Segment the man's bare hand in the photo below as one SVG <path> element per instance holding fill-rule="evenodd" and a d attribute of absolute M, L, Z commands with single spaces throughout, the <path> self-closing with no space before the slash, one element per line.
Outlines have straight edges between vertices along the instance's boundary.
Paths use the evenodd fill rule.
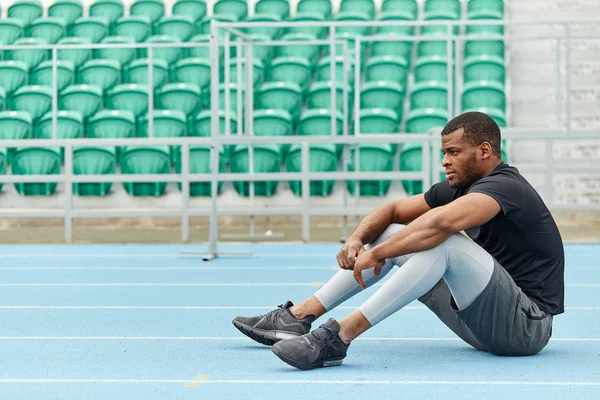
<path fill-rule="evenodd" d="M 341 269 L 352 270 L 355 264 L 356 260 L 365 250 L 363 243 L 360 240 L 352 239 L 347 240 L 338 253 L 336 258 Z"/>
<path fill-rule="evenodd" d="M 379 260 L 374 257 L 372 251 L 366 251 L 361 254 L 357 259 L 354 265 L 354 276 L 356 280 L 363 289 L 366 289 L 366 285 L 363 279 L 362 272 L 363 271 L 371 268 L 375 268 L 374 273 L 378 277 L 385 262 L 385 260 Z"/>

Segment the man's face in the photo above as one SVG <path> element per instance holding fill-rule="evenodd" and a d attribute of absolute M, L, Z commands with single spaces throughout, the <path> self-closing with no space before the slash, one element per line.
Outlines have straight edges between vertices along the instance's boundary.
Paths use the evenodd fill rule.
<path fill-rule="evenodd" d="M 464 133 L 463 129 L 459 129 L 450 134 L 442 136 L 442 150 L 444 154 L 442 165 L 445 169 L 446 173 L 446 178 L 452 188 L 460 188 L 469 187 L 480 178 L 477 166 L 477 157 L 478 147 L 473 146 L 464 140 Z"/>

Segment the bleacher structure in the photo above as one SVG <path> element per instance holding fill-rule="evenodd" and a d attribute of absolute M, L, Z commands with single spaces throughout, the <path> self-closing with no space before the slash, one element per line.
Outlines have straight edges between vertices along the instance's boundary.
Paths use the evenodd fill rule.
<path fill-rule="evenodd" d="M 0 44 L 18 47 L 0 52 L 0 139 L 50 139 L 55 121 L 57 138 L 157 138 L 210 137 L 214 132 L 213 118 L 218 115 L 220 135 L 289 136 L 387 134 L 423 135 L 443 126 L 452 116 L 474 109 L 488 114 L 503 128 L 512 127 L 511 92 L 504 21 L 507 7 L 503 0 L 340 0 L 261 0 L 250 2 L 243 0 L 176 0 L 171 3 L 160 0 L 93 0 L 85 4 L 77 0 L 52 0 L 47 5 L 37 0 L 16 0 L 0 11 Z M 423 171 L 422 143 L 418 141 L 405 143 L 362 143 L 358 154 L 340 144 L 310 143 L 310 172 L 359 171 L 366 172 Z M 169 174 L 182 172 L 181 146 L 154 146 L 142 141 L 138 146 L 77 146 L 73 153 L 73 174 Z M 277 173 L 302 171 L 301 145 L 261 144 L 231 144 L 221 147 L 218 168 L 221 173 Z M 342 182 L 311 180 L 309 196 L 324 204 L 339 204 L 341 194 L 376 200 L 424 192 L 421 180 L 365 180 Z M 301 201 L 302 186 L 298 180 L 257 182 L 235 181 L 231 187 L 218 183 L 218 196 L 226 202 L 239 202 L 248 197 L 267 208 L 269 202 Z M 65 157 L 63 149 L 42 146 L 2 150 L 2 174 L 61 174 Z M 118 190 L 124 190 L 129 196 L 159 198 L 181 193 L 182 185 L 169 185 L 165 182 L 124 182 L 121 189 L 109 182 L 73 183 L 74 195 L 109 199 Z M 219 81 L 218 111 L 211 107 L 211 72 L 215 76 L 210 50 L 211 21 L 252 23 L 238 30 L 253 42 L 251 59 L 246 56 L 246 47 L 236 46 L 235 29 L 218 29 Z M 191 145 L 189 159 L 190 173 L 210 173 L 211 146 Z M 21 196 L 56 196 L 57 183 L 14 183 Z M 192 182 L 188 193 L 192 197 L 211 197 L 211 182 Z M 467 35 L 460 45 L 449 39 L 446 22 L 467 20 L 452 27 L 454 35 Z M 60 44 L 54 69 L 51 52 L 38 46 Z M 150 62 L 148 49 L 126 47 L 134 43 L 155 44 Z M 53 106 L 53 78 L 56 73 L 58 94 Z M 248 64 L 252 64 L 252 85 L 246 85 Z M 503 141 L 503 158 L 510 162 L 512 155 Z M 330 30 L 328 21 L 349 22 Z M 91 50 L 85 45 L 112 45 Z M 345 46 L 325 44 L 331 39 Z M 52 107 L 59 110 L 53 122 Z M 272 26 L 274 22 L 286 22 L 281 26 Z"/>

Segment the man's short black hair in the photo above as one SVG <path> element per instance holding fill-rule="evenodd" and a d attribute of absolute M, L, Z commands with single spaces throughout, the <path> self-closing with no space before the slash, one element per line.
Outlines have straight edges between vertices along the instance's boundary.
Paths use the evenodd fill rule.
<path fill-rule="evenodd" d="M 466 112 L 454 118 L 446 124 L 441 134 L 444 135 L 450 134 L 462 128 L 464 131 L 464 137 L 467 142 L 473 146 L 478 146 L 485 142 L 490 144 L 493 154 L 501 159 L 501 137 L 500 128 L 494 120 L 486 114 L 481 112 Z"/>

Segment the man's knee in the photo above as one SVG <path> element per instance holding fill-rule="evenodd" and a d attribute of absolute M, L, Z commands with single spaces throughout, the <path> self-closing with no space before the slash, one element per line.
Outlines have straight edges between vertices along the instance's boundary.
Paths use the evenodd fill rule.
<path fill-rule="evenodd" d="M 393 223 L 388 226 L 376 240 L 371 243 L 365 245 L 365 249 L 368 250 L 377 245 L 383 242 L 402 230 L 407 226 L 403 224 L 397 224 Z"/>

